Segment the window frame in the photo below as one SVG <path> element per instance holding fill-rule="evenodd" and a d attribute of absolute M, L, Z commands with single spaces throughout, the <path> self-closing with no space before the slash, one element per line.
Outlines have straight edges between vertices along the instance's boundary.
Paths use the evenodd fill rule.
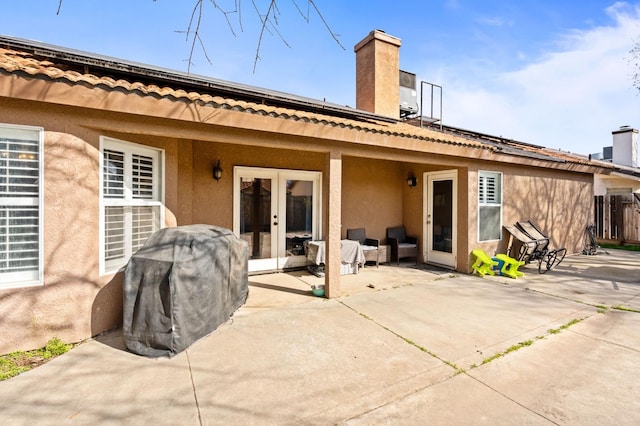
<path fill-rule="evenodd" d="M 122 140 L 106 136 L 100 136 L 99 191 L 99 275 L 104 275 L 116 273 L 125 266 L 132 254 L 132 239 L 125 236 L 124 245 L 124 254 L 121 259 L 117 261 L 106 261 L 106 233 L 105 212 L 107 207 L 124 207 L 125 209 L 135 207 L 157 207 L 159 211 L 157 229 L 165 228 L 164 196 L 165 178 L 165 154 L 163 149 Z M 131 162 L 125 159 L 124 173 L 125 183 L 123 184 L 124 194 L 123 198 L 105 198 L 104 193 L 104 153 L 105 149 L 122 152 L 129 158 L 136 154 L 153 157 L 157 163 L 153 171 L 152 190 L 153 194 L 152 199 L 133 198 L 131 182 L 127 182 L 126 176 L 131 176 Z M 125 218 L 125 223 L 130 226 L 130 222 Z"/>
<path fill-rule="evenodd" d="M 37 272 L 33 271 L 29 272 L 19 272 L 0 274 L 3 279 L 0 283 L 0 289 L 6 289 L 39 286 L 44 284 L 44 240 L 43 236 L 44 232 L 44 182 L 44 128 L 37 126 L 31 126 L 0 123 L 0 134 L 7 134 L 11 131 L 24 132 L 32 132 L 37 133 L 38 171 L 38 193 L 37 197 L 7 197 L 5 201 L 1 198 L 0 204 L 7 202 L 8 205 L 21 206 L 25 206 L 34 205 L 34 201 L 37 202 L 38 216 L 38 261 Z M 17 200 L 21 198 L 22 202 L 8 203 L 10 199 Z"/>
<path fill-rule="evenodd" d="M 501 234 L 503 219 L 503 173 L 498 171 L 480 170 L 478 172 L 478 192 L 477 229 L 477 238 L 478 242 L 489 242 L 502 240 Z M 497 234 L 496 238 L 481 239 L 481 231 L 482 227 L 481 218 L 481 210 L 486 207 L 499 207 L 499 220 Z M 498 195 L 499 199 L 498 202 L 483 202 L 484 197 L 480 189 L 482 176 L 486 177 L 495 175 L 499 180 L 498 184 L 499 188 Z"/>

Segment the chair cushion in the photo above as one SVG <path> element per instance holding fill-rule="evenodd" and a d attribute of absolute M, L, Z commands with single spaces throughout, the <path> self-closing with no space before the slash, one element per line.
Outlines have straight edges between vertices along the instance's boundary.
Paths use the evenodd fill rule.
<path fill-rule="evenodd" d="M 366 237 L 366 232 L 364 228 L 358 228 L 356 229 L 348 229 L 347 232 L 347 239 L 355 241 L 357 241 L 361 244 L 365 243 Z"/>
<path fill-rule="evenodd" d="M 416 244 L 406 243 L 399 243 L 398 246 L 399 249 L 408 248 L 415 248 L 416 246 Z"/>

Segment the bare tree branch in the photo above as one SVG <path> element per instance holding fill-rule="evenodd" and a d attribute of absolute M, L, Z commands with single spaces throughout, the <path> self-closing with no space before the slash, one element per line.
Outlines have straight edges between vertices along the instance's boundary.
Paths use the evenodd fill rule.
<path fill-rule="evenodd" d="M 202 41 L 201 37 L 198 35 L 198 40 L 200 44 L 204 54 L 205 58 L 210 65 L 212 65 L 212 62 L 209 57 L 203 42 Z"/>
<path fill-rule="evenodd" d="M 338 38 L 339 35 L 334 33 L 331 29 L 313 0 L 308 0 L 308 4 L 312 5 L 315 10 L 334 40 L 335 40 L 338 45 L 344 50 L 346 50 L 345 48 L 340 42 Z"/>
<path fill-rule="evenodd" d="M 241 3 L 240 5 L 241 0 L 238 0 L 238 13 L 239 23 L 241 30 L 242 31 L 243 31 L 242 20 L 242 10 Z"/>
<path fill-rule="evenodd" d="M 256 55 L 254 61 L 253 73 L 255 73 L 256 66 L 259 59 L 260 48 L 264 32 L 267 27 L 267 23 L 269 18 L 269 14 L 270 14 L 276 0 L 271 0 L 270 4 L 264 19 L 262 18 L 256 5 L 254 0 L 251 0 L 254 6 L 262 23 L 260 34 L 256 51 Z"/>
<path fill-rule="evenodd" d="M 266 30 L 270 35 L 277 34 L 280 39 L 287 47 L 291 47 L 284 37 L 278 29 L 279 22 L 278 18 L 280 14 L 280 9 L 279 11 L 277 0 L 271 0 L 271 3 L 269 9 L 265 15 L 264 15 L 261 15 L 254 0 L 252 0 L 255 9 L 263 25 L 262 31 Z M 265 17 L 263 22 L 263 16 Z"/>
<path fill-rule="evenodd" d="M 310 8 L 310 4 L 311 3 L 307 2 L 307 11 L 306 15 L 304 14 L 298 5 L 297 1 L 296 0 L 292 0 L 296 8 L 304 20 L 308 23 L 310 22 L 309 15 Z"/>
<path fill-rule="evenodd" d="M 344 46 L 340 42 L 338 38 L 340 35 L 333 32 L 321 13 L 319 9 L 313 0 L 307 0 L 307 10 L 306 14 L 303 13 L 296 0 L 291 0 L 300 14 L 304 20 L 308 23 L 310 22 L 310 9 L 312 5 L 313 7 L 332 37 L 340 47 L 344 50 L 346 50 Z"/>
<path fill-rule="evenodd" d="M 186 41 L 188 41 L 188 39 L 191 33 L 191 29 L 196 13 L 200 12 L 199 13 L 197 20 L 198 24 L 196 28 L 195 33 L 197 33 L 199 29 L 199 25 L 202 13 L 202 0 L 198 0 L 194 6 L 188 26 L 186 32 Z M 181 32 L 185 32 L 183 31 L 178 31 Z"/>
<path fill-rule="evenodd" d="M 240 8 L 239 1 L 241 0 L 236 0 L 235 3 L 235 9 L 230 11 L 226 11 L 221 8 L 215 0 L 210 0 L 214 7 L 217 9 L 222 13 L 226 20 L 232 35 L 236 36 L 236 35 L 228 15 L 235 13 L 239 13 L 239 6 Z M 239 23 L 241 31 L 242 31 L 242 24 L 240 18 L 239 19 Z"/>
<path fill-rule="evenodd" d="M 262 14 L 255 0 L 251 0 L 261 24 L 255 55 L 253 71 L 255 73 L 265 32 L 272 35 L 275 33 L 287 47 L 291 47 L 278 28 L 280 12 L 277 0 L 270 0 L 266 13 Z M 212 64 L 200 33 L 204 11 L 204 0 L 196 0 L 192 11 L 186 31 L 176 31 L 176 33 L 185 33 L 187 42 L 191 40 L 188 62 L 187 72 L 190 72 L 197 44 L 201 47 L 207 61 Z M 234 0 L 234 9 L 225 10 L 220 4 L 218 0 L 209 0 L 212 6 L 223 15 L 232 34 L 237 36 L 230 18 L 232 14 L 237 14 L 240 31 L 243 32 L 242 7 L 241 0 Z M 346 50 L 339 40 L 339 34 L 334 33 L 321 13 L 314 0 L 307 0 L 307 10 L 305 14 L 300 7 L 297 0 L 291 0 L 295 7 L 306 22 L 310 23 L 310 13 L 312 6 L 332 37 L 341 48 Z M 56 15 L 60 15 L 63 0 L 59 1 Z M 640 78 L 636 74 L 635 79 L 640 88 Z M 635 55 L 640 55 L 640 46 L 639 48 Z"/>
<path fill-rule="evenodd" d="M 260 56 L 260 52 L 265 33 L 266 32 L 272 35 L 276 34 L 287 47 L 291 47 L 283 35 L 278 29 L 280 12 L 277 0 L 270 0 L 266 13 L 261 12 L 255 0 L 250 0 L 261 24 L 254 61 L 253 72 L 255 73 Z M 200 37 L 200 28 L 203 11 L 202 6 L 203 0 L 197 0 L 186 32 L 187 38 L 191 36 L 194 38 L 192 42 L 192 47 L 188 61 L 189 65 L 188 73 L 190 71 L 190 67 L 193 63 L 194 48 L 197 38 L 207 59 L 209 61 L 205 46 Z M 231 33 L 236 37 L 236 34 L 230 19 L 230 15 L 237 13 L 240 30 L 243 31 L 242 16 L 241 12 L 242 10 L 241 0 L 234 0 L 234 9 L 230 10 L 226 10 L 221 7 L 217 0 L 210 0 L 210 3 L 224 16 Z M 296 0 L 291 0 L 295 7 L 306 22 L 310 23 L 310 11 L 312 6 L 318 15 L 332 37 L 341 48 L 345 49 L 338 39 L 339 35 L 333 32 L 313 0 L 307 0 L 307 10 L 306 15 L 302 10 Z M 191 30 L 194 25 L 195 20 L 195 29 Z"/>
<path fill-rule="evenodd" d="M 192 64 L 193 64 L 192 60 L 197 39 L 199 41 L 199 32 L 202 16 L 203 0 L 198 0 L 193 10 L 187 31 L 187 41 L 189 36 L 194 17 L 197 11 L 197 19 L 196 26 L 195 30 L 193 34 L 193 40 L 191 46 L 188 62 L 187 73 L 190 73 L 190 69 Z"/>

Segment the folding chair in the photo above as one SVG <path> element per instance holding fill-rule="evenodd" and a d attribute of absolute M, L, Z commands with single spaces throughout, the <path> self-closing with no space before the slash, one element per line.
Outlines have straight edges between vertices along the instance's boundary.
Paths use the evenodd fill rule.
<path fill-rule="evenodd" d="M 544 234 L 530 221 L 523 222 L 517 222 L 516 226 L 512 227 L 504 227 L 511 235 L 507 253 L 510 256 L 527 263 L 534 261 L 538 261 L 538 270 L 541 274 L 545 273 L 558 265 L 562 261 L 566 254 L 566 249 L 564 248 L 549 250 L 549 244 L 550 238 Z M 520 248 L 516 248 L 519 244 Z"/>

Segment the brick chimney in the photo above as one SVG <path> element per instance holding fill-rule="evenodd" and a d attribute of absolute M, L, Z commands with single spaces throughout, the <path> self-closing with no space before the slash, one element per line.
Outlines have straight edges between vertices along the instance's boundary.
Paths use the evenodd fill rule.
<path fill-rule="evenodd" d="M 399 84 L 400 77 L 399 64 L 399 49 L 401 45 L 401 39 L 389 35 L 379 30 L 374 30 L 354 47 L 356 55 L 356 108 L 377 114 L 399 119 L 400 115 Z"/>
<path fill-rule="evenodd" d="M 613 138 L 613 151 L 612 160 L 614 164 L 625 165 L 625 166 L 638 167 L 638 130 L 627 126 L 621 126 L 620 129 L 612 132 Z"/>

